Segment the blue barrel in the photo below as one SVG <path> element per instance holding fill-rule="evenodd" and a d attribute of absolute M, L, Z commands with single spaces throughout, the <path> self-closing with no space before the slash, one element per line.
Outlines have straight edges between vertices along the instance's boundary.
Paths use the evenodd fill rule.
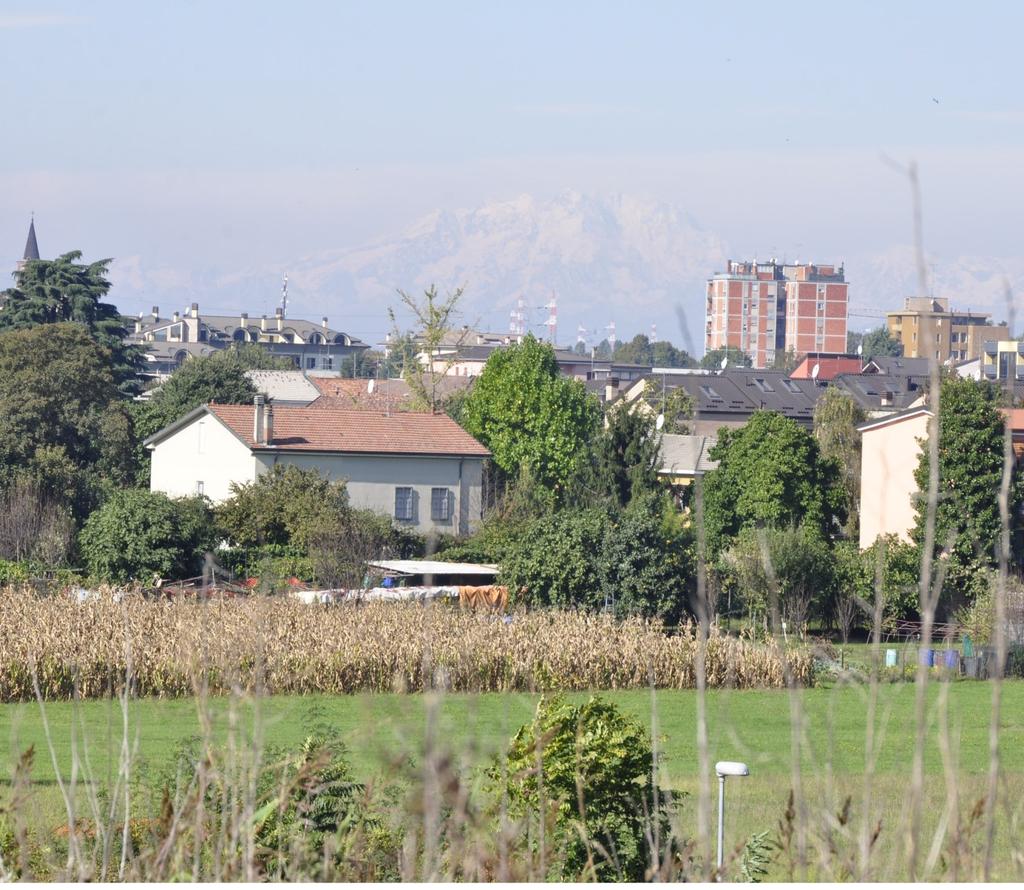
<path fill-rule="evenodd" d="M 934 650 L 929 648 L 919 649 L 919 656 L 920 664 L 929 668 L 934 666 Z"/>
<path fill-rule="evenodd" d="M 893 649 L 887 649 L 885 655 L 885 667 L 897 667 L 897 650 Z"/>

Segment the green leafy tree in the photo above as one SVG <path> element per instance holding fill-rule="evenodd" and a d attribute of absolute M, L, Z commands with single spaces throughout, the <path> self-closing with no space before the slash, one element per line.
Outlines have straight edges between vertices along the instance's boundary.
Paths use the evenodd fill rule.
<path fill-rule="evenodd" d="M 101 475 L 122 484 L 130 468 L 122 463 L 130 441 L 130 428 L 110 364 L 110 352 L 92 338 L 82 324 L 60 322 L 0 333 L 0 483 L 8 484 L 16 477 L 33 478 L 44 494 L 71 506 L 77 517 L 82 517 L 94 506 Z"/>
<path fill-rule="evenodd" d="M 243 547 L 288 546 L 305 553 L 314 539 L 328 529 L 335 529 L 348 512 L 348 496 L 344 483 L 329 481 L 315 469 L 306 470 L 292 465 L 276 465 L 250 483 L 232 483 L 230 497 L 216 508 L 218 526 L 230 545 Z"/>
<path fill-rule="evenodd" d="M 154 577 L 179 578 L 195 577 L 201 572 L 204 555 L 215 546 L 214 526 L 208 503 L 202 498 L 171 499 L 161 493 L 129 489 L 113 493 L 100 508 L 90 514 L 79 535 L 79 548 L 90 574 L 95 578 L 123 584 L 135 580 L 150 583 Z"/>
<path fill-rule="evenodd" d="M 860 482 L 861 468 L 861 436 L 856 427 L 866 420 L 866 414 L 848 394 L 830 385 L 820 397 L 815 407 L 814 418 L 814 434 L 823 457 L 835 461 L 840 469 L 847 500 L 847 519 L 843 533 L 849 538 L 856 538 L 859 525 Z"/>
<path fill-rule="evenodd" d="M 83 326 L 95 342 L 105 348 L 109 355 L 109 365 L 116 384 L 123 393 L 137 392 L 142 359 L 140 349 L 123 343 L 127 331 L 115 306 L 103 301 L 112 286 L 106 277 L 111 259 L 105 259 L 86 265 L 75 262 L 82 257 L 81 251 L 72 251 L 52 260 L 33 260 L 26 263 L 23 269 L 15 273 L 15 286 L 0 293 L 0 330 L 20 330 L 65 322 L 72 322 Z"/>
<path fill-rule="evenodd" d="M 860 343 L 862 347 L 862 356 L 865 361 L 875 357 L 897 357 L 903 354 L 902 344 L 891 336 L 888 327 L 884 325 L 868 331 L 863 334 Z"/>
<path fill-rule="evenodd" d="M 645 334 L 637 334 L 631 340 L 617 344 L 613 357 L 615 361 L 655 367 L 686 368 L 695 366 L 697 362 L 684 350 L 677 349 L 670 341 L 651 341 Z"/>
<path fill-rule="evenodd" d="M 988 382 L 948 375 L 942 384 L 939 409 L 938 478 L 938 497 L 935 521 L 935 555 L 942 558 L 945 571 L 944 595 L 946 607 L 954 608 L 971 601 L 984 585 L 984 569 L 998 565 L 997 544 L 1002 529 L 998 501 L 1003 472 L 1005 419 L 1000 409 L 1002 394 L 996 386 Z M 918 487 L 916 523 L 912 536 L 920 546 L 924 541 L 929 481 L 929 448 L 925 444 L 914 476 Z M 1022 498 L 1020 474 L 1014 470 L 1010 488 L 1010 521 L 1016 526 Z"/>
<path fill-rule="evenodd" d="M 501 581 L 509 585 L 518 600 L 534 607 L 583 608 L 593 610 L 611 610 L 620 615 L 635 614 L 657 617 L 669 622 L 677 621 L 688 609 L 695 574 L 692 539 L 684 517 L 668 507 L 665 498 L 650 495 L 639 499 L 624 511 L 589 508 L 554 512 L 517 527 L 503 541 Z"/>
<path fill-rule="evenodd" d="M 728 358 L 728 367 L 751 367 L 752 362 L 749 356 L 737 347 L 729 346 L 708 351 L 700 361 L 700 367 L 704 369 L 717 370 L 721 368 L 722 360 Z"/>
<path fill-rule="evenodd" d="M 832 538 L 846 518 L 846 495 L 836 461 L 824 457 L 814 437 L 795 422 L 775 412 L 756 411 L 745 426 L 738 429 L 723 428 L 709 456 L 720 464 L 703 478 L 704 514 L 709 553 L 718 554 L 742 529 L 762 525 L 777 528 L 805 526 L 825 539 Z"/>
<path fill-rule="evenodd" d="M 599 424 L 600 410 L 596 399 L 589 395 L 581 382 L 560 375 L 553 348 L 528 335 L 523 342 L 497 350 L 493 353 L 465 401 L 462 414 L 465 428 L 492 451 L 495 463 L 507 475 L 514 477 L 528 465 L 535 479 L 556 501 L 561 497 L 569 480 L 576 474 L 582 462 L 588 459 L 587 447 Z"/>
<path fill-rule="evenodd" d="M 863 332 L 848 330 L 847 336 L 846 353 L 850 355 L 856 355 L 858 347 L 862 345 L 862 341 L 864 336 Z"/>
<path fill-rule="evenodd" d="M 777 608 L 780 618 L 787 622 L 792 631 L 798 632 L 811 617 L 829 617 L 832 609 L 832 594 L 836 583 L 835 563 L 829 547 L 816 530 L 803 526 L 790 526 L 781 528 L 744 528 L 724 556 L 723 562 L 744 599 L 749 613 L 767 615 Z"/>
<path fill-rule="evenodd" d="M 587 465 L 592 471 L 594 489 L 597 495 L 608 498 L 619 507 L 625 507 L 635 498 L 655 491 L 658 485 L 657 472 L 660 466 L 661 436 L 656 427 L 656 419 L 652 413 L 644 410 L 630 410 L 630 406 L 619 404 L 611 408 L 606 414 L 606 426 L 596 435 L 592 447 L 592 462 Z"/>
<path fill-rule="evenodd" d="M 626 510 L 614 516 L 605 529 L 605 540 L 598 558 L 604 587 L 612 609 L 619 615 L 638 614 L 659 619 L 669 624 L 676 624 L 690 613 L 696 586 L 695 544 L 690 523 L 671 503 L 666 495 L 647 495 L 634 500 Z"/>
<path fill-rule="evenodd" d="M 532 722 L 523 726 L 512 739 L 503 763 L 497 762 L 487 770 L 493 793 L 507 803 L 509 816 L 524 822 L 540 819 L 548 827 L 547 843 L 550 849 L 565 850 L 564 855 L 550 856 L 549 880 L 645 880 L 647 864 L 656 858 L 651 849 L 655 837 L 668 839 L 668 794 L 654 786 L 655 762 L 649 733 L 636 719 L 623 715 L 614 705 L 596 696 L 578 705 L 557 697 L 542 697 Z"/>
<path fill-rule="evenodd" d="M 678 348 L 668 341 L 656 341 L 651 344 L 652 350 L 652 362 L 653 367 L 672 368 L 697 368 L 697 361 L 686 350 Z"/>
<path fill-rule="evenodd" d="M 521 528 L 506 550 L 501 566 L 501 581 L 509 586 L 515 600 L 537 607 L 553 607 L 602 609 L 607 603 L 599 556 L 606 537 L 609 520 L 607 512 L 600 507 L 556 512 L 539 518 Z"/>
<path fill-rule="evenodd" d="M 870 601 L 873 610 L 876 590 L 880 589 L 883 600 L 883 617 L 888 621 L 915 619 L 919 616 L 919 592 L 920 550 L 915 544 L 899 539 L 895 534 L 878 537 L 873 544 L 862 553 L 865 571 L 870 582 Z"/>

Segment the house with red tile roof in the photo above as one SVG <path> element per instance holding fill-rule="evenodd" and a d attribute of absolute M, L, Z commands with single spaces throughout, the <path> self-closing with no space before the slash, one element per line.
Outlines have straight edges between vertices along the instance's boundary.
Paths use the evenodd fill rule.
<path fill-rule="evenodd" d="M 316 470 L 330 480 L 346 482 L 351 505 L 391 515 L 396 522 L 423 532 L 437 531 L 467 535 L 481 518 L 483 462 L 490 452 L 446 415 L 412 412 L 391 412 L 323 407 L 274 406 L 258 395 L 251 405 L 204 404 L 146 440 L 152 456 L 151 489 L 173 496 L 204 495 L 216 503 L 230 498 L 232 485 L 252 482 L 276 464 Z"/>

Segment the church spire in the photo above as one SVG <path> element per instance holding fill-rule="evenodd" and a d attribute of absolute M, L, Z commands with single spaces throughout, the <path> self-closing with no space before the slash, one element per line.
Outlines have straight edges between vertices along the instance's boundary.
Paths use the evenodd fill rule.
<path fill-rule="evenodd" d="M 40 258 L 34 225 L 34 214 L 31 220 L 23 258 L 25 261 L 30 260 L 38 260 Z"/>

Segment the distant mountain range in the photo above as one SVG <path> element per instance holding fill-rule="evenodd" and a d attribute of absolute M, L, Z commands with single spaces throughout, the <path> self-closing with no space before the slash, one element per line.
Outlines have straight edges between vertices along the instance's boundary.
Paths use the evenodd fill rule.
<path fill-rule="evenodd" d="M 277 294 L 283 273 L 288 272 L 291 315 L 330 316 L 332 324 L 360 337 L 361 329 L 385 330 L 387 306 L 397 304 L 397 288 L 416 293 L 434 282 L 442 291 L 465 285 L 464 322 L 489 329 L 507 330 L 510 312 L 522 296 L 528 310 L 528 324 L 540 333 L 548 313 L 542 307 L 557 294 L 560 343 L 571 344 L 581 325 L 592 342 L 604 338 L 608 323 L 615 320 L 620 340 L 658 324 L 658 334 L 700 355 L 702 348 L 704 281 L 731 256 L 727 243 L 676 206 L 624 195 L 596 196 L 567 191 L 548 201 L 528 195 L 471 209 L 437 210 L 401 232 L 360 246 L 321 251 L 288 263 L 241 270 L 212 269 L 200 275 L 149 269 L 136 257 L 118 263 L 112 268 L 118 295 L 141 305 L 150 302 L 176 307 L 197 299 L 202 304 L 254 309 L 253 294 Z M 884 254 L 846 257 L 846 271 L 851 284 L 851 327 L 860 328 L 879 323 L 864 313 L 899 306 L 903 297 L 918 290 L 913 250 L 898 245 Z M 929 274 L 935 277 L 933 292 L 964 308 L 988 308 L 1002 318 L 1004 275 L 1018 292 L 1024 288 L 1024 262 L 977 257 L 929 258 Z M 809 257 L 813 261 L 835 263 L 834 257 Z"/>

